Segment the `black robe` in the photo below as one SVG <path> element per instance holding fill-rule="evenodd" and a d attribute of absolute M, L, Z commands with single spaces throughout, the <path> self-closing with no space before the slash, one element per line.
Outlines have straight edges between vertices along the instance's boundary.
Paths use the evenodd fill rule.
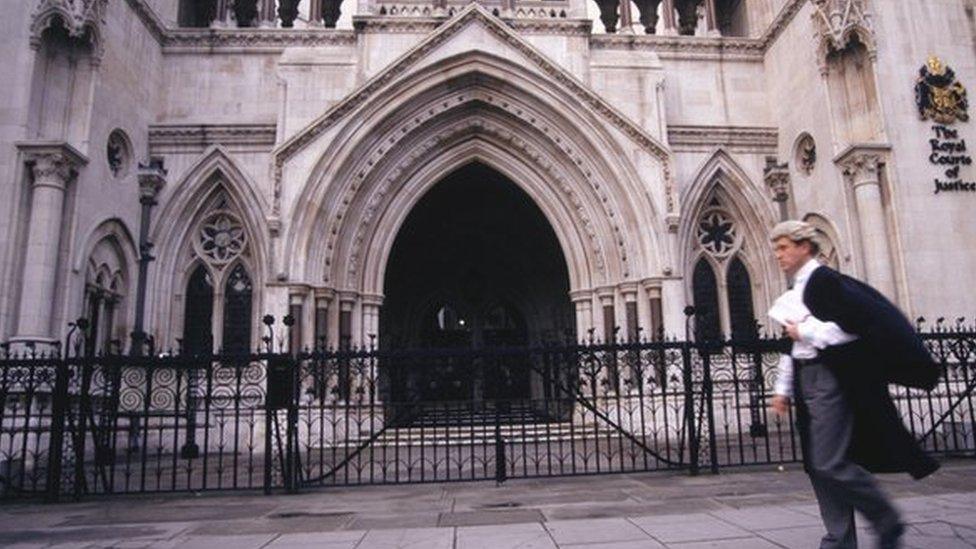
<path fill-rule="evenodd" d="M 803 301 L 813 316 L 820 320 L 836 322 L 845 332 L 858 336 L 856 341 L 820 350 L 820 355 L 824 363 L 836 376 L 853 413 L 855 426 L 847 455 L 851 460 L 874 472 L 907 472 L 915 478 L 923 478 L 938 469 L 939 464 L 923 452 L 914 438 L 905 427 L 889 393 L 888 384 L 892 383 L 929 390 L 935 387 L 940 370 L 910 323 L 896 306 L 870 286 L 821 265 L 810 275 L 803 293 Z M 801 424 L 801 443 L 805 448 L 808 417 L 802 403 L 798 402 L 798 419 Z"/>

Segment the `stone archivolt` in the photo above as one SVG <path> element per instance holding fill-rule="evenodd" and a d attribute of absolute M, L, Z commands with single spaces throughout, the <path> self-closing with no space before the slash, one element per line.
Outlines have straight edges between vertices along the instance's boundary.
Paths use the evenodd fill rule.
<path fill-rule="evenodd" d="M 307 258 L 305 266 L 293 263 L 289 270 L 298 277 L 324 282 L 334 287 L 381 294 L 381 282 L 366 256 L 384 248 L 373 243 L 376 235 L 395 234 L 396 225 L 380 231 L 379 223 L 390 224 L 387 205 L 400 193 L 415 193 L 415 189 L 396 188 L 419 172 L 449 156 L 452 150 L 470 146 L 468 162 L 475 158 L 497 168 L 510 163 L 544 181 L 545 191 L 536 189 L 536 203 L 549 202 L 563 216 L 561 221 L 549 217 L 566 248 L 586 249 L 585 267 L 579 267 L 571 282 L 582 286 L 636 276 L 647 276 L 646 251 L 658 248 L 651 230 L 634 231 L 635 227 L 653 227 L 661 220 L 648 197 L 647 187 L 625 157 L 606 158 L 600 151 L 617 150 L 603 130 L 583 129 L 573 116 L 553 109 L 553 102 L 573 100 L 558 93 L 542 97 L 543 82 L 525 83 L 526 73 L 517 78 L 506 61 L 482 54 L 464 54 L 429 69 L 439 74 L 468 71 L 423 90 L 417 87 L 427 80 L 424 70 L 400 83 L 392 92 L 397 98 L 377 97 L 355 119 L 377 119 L 376 125 L 357 124 L 351 131 L 332 137 L 333 146 L 321 156 L 329 159 L 330 166 L 316 170 L 299 199 L 284 257 Z M 325 247 L 307 246 L 310 234 L 328 234 Z M 598 115 L 584 109 L 577 115 L 586 120 L 598 119 Z M 389 105 L 416 105 L 411 111 L 389 110 Z M 326 204 L 329 211 L 316 211 L 313 204 Z M 510 178 L 521 184 L 522 175 L 508 173 Z M 331 182 L 326 190 L 315 190 L 324 181 Z M 359 142 L 369 143 L 366 150 L 356 150 Z M 398 206 L 395 211 L 409 211 L 410 204 Z M 427 178 L 434 183 L 447 173 Z"/>

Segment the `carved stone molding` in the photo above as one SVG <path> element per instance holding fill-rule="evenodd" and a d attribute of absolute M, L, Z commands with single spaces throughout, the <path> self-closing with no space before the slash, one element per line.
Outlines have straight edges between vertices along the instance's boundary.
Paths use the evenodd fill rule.
<path fill-rule="evenodd" d="M 774 127 L 671 125 L 668 129 L 668 139 L 672 149 L 676 152 L 708 151 L 718 147 L 744 152 L 756 152 L 774 154 L 777 148 L 778 136 L 778 129 Z"/>
<path fill-rule="evenodd" d="M 34 186 L 44 185 L 63 188 L 76 176 L 81 167 L 87 164 L 88 159 L 68 143 L 57 141 L 40 141 L 38 142 L 20 142 L 15 145 L 23 156 L 24 161 L 30 168 Z"/>
<path fill-rule="evenodd" d="M 764 180 L 774 202 L 785 202 L 789 197 L 790 172 L 787 163 L 778 163 L 772 157 L 767 162 L 763 172 Z"/>
<path fill-rule="evenodd" d="M 150 125 L 149 130 L 149 146 L 151 154 L 158 154 L 170 152 L 201 151 L 209 146 L 218 144 L 229 147 L 250 148 L 265 150 L 270 150 L 276 142 L 276 124 L 202 124 L 198 125 L 172 124 L 170 125 Z"/>
<path fill-rule="evenodd" d="M 42 34 L 58 21 L 71 37 L 89 41 L 92 48 L 92 64 L 99 64 L 104 50 L 101 38 L 101 26 L 104 21 L 104 13 L 108 0 L 40 0 L 36 5 L 31 15 L 30 34 L 30 45 L 35 49 L 40 46 Z"/>
<path fill-rule="evenodd" d="M 662 59 L 712 59 L 739 60 L 759 62 L 763 61 L 764 47 L 762 40 L 745 38 L 701 37 L 622 34 L 604 34 L 591 36 L 591 48 L 601 50 L 631 50 L 656 52 Z"/>
<path fill-rule="evenodd" d="M 763 51 L 768 50 L 772 45 L 789 25 L 808 0 L 788 0 L 784 6 L 764 33 L 760 39 L 763 45 Z"/>
<path fill-rule="evenodd" d="M 869 143 L 867 144 L 855 144 L 848 147 L 837 156 L 834 161 L 850 184 L 855 188 L 862 185 L 871 184 L 877 185 L 880 181 L 879 167 L 886 162 L 891 146 L 887 144 L 879 144 Z"/>
<path fill-rule="evenodd" d="M 137 175 L 140 191 L 140 200 L 143 201 L 153 202 L 160 191 L 166 184 L 167 171 L 162 165 L 161 161 L 150 161 L 148 165 L 140 164 Z"/>
<path fill-rule="evenodd" d="M 872 58 L 876 55 L 876 47 L 874 31 L 870 13 L 867 7 L 867 0 L 811 0 L 815 7 L 815 11 L 812 15 L 818 48 L 818 63 L 823 74 L 827 72 L 827 57 L 831 51 L 844 49 L 848 45 L 852 38 L 856 37 L 867 49 Z"/>
<path fill-rule="evenodd" d="M 297 29 L 240 28 L 242 29 L 181 29 L 168 31 L 164 38 L 164 53 L 187 53 L 210 52 L 223 50 L 228 51 L 246 49 L 250 51 L 259 50 L 276 53 L 290 47 L 351 46 L 356 45 L 356 37 L 354 31 L 321 28 Z"/>

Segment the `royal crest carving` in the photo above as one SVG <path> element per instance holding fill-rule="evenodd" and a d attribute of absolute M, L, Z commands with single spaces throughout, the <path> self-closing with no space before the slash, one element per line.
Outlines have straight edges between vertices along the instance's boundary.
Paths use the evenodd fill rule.
<path fill-rule="evenodd" d="M 956 120 L 969 121 L 967 92 L 964 86 L 956 80 L 954 71 L 935 56 L 931 56 L 926 63 L 920 68 L 915 88 L 915 99 L 919 114 L 922 120 L 930 119 L 941 124 L 953 124 Z"/>

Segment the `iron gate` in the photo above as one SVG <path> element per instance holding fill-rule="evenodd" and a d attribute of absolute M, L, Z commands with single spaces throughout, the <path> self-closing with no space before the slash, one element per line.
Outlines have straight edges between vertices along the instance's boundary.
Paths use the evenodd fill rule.
<path fill-rule="evenodd" d="M 801 455 L 792 420 L 768 414 L 765 405 L 775 372 L 778 340 L 762 339 L 741 342 L 661 341 L 485 349 L 365 350 L 254 353 L 249 355 L 51 356 L 3 354 L 0 360 L 0 489 L 6 497 L 40 494 L 53 499 L 61 495 L 238 489 L 295 490 L 310 486 L 474 480 L 664 470 L 717 471 L 720 467 L 798 461 Z M 945 371 L 938 387 L 929 393 L 893 387 L 893 396 L 908 426 L 932 453 L 976 457 L 973 429 L 976 332 L 938 327 L 923 336 Z"/>

